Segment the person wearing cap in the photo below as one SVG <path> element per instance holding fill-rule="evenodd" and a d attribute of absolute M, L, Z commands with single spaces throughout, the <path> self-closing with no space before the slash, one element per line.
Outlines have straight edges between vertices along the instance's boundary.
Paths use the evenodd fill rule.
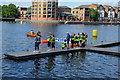
<path fill-rule="evenodd" d="M 67 33 L 66 39 L 67 43 L 67 47 L 69 50 L 69 47 L 70 35 L 68 31 Z"/>

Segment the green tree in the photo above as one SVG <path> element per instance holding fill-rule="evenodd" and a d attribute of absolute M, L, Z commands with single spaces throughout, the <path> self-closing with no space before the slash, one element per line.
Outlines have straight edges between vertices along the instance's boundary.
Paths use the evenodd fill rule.
<path fill-rule="evenodd" d="M 92 20 L 97 21 L 100 15 L 97 9 L 95 9 L 91 8 L 90 11 L 90 15 L 92 19 Z"/>
<path fill-rule="evenodd" d="M 2 6 L 0 4 L 0 17 L 2 17 Z"/>
<path fill-rule="evenodd" d="M 17 8 L 14 4 L 10 4 L 7 6 L 8 5 L 3 5 L 2 8 L 2 16 L 5 17 L 10 18 L 14 18 L 18 17 L 18 12 Z"/>
<path fill-rule="evenodd" d="M 8 17 L 9 14 L 8 7 L 7 5 L 3 5 L 2 8 L 2 17 Z"/>

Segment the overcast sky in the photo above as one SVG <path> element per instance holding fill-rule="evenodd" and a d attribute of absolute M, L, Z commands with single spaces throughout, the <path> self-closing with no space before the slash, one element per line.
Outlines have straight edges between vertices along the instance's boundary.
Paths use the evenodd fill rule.
<path fill-rule="evenodd" d="M 93 4 L 91 3 L 99 4 L 103 4 L 107 5 L 116 6 L 117 8 L 118 4 L 118 3 L 120 0 L 58 0 L 59 2 L 59 6 L 67 6 L 72 8 L 76 7 L 80 5 Z M 6 5 L 12 3 L 16 5 L 17 6 L 23 7 L 27 7 L 31 6 L 31 4 L 32 0 L 0 0 L 0 5 Z"/>

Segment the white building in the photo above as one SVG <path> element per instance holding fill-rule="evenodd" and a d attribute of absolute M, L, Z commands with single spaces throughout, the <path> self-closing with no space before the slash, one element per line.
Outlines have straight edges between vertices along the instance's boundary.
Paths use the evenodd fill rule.
<path fill-rule="evenodd" d="M 115 9 L 113 7 L 109 7 L 108 12 L 108 18 L 111 20 L 115 18 Z"/>
<path fill-rule="evenodd" d="M 105 9 L 101 4 L 98 8 L 98 12 L 100 13 L 100 17 L 99 20 L 102 20 L 105 16 Z"/>

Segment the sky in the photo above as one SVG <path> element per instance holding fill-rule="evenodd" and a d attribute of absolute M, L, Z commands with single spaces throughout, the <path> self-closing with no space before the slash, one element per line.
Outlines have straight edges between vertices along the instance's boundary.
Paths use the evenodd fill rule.
<path fill-rule="evenodd" d="M 58 0 L 59 4 L 58 2 L 59 6 L 67 6 L 71 8 L 74 8 L 80 5 L 93 4 L 91 3 L 98 4 L 103 4 L 112 6 L 116 6 L 117 8 L 118 4 L 118 3 L 120 0 Z M 15 4 L 17 6 L 23 7 L 27 7 L 31 6 L 32 0 L 7 0 L 3 1 L 5 0 L 0 0 L 0 5 L 7 5 L 11 3 Z"/>

